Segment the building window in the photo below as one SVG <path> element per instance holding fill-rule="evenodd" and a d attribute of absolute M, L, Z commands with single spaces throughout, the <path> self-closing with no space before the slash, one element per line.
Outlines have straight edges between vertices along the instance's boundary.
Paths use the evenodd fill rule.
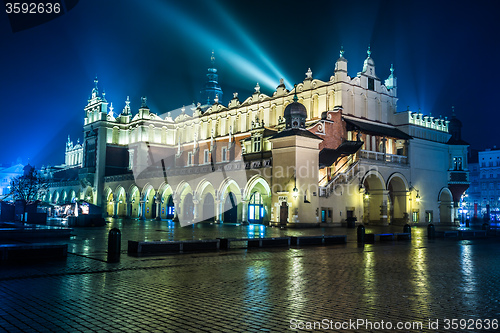
<path fill-rule="evenodd" d="M 419 222 L 419 210 L 413 210 L 412 215 L 412 222 L 417 223 L 415 222 Z"/>
<path fill-rule="evenodd" d="M 223 162 L 227 161 L 227 149 L 228 148 L 224 147 L 222 149 L 222 160 Z"/>
<path fill-rule="evenodd" d="M 188 152 L 188 156 L 187 163 L 188 166 L 191 166 L 192 164 L 193 153 L 192 152 Z"/>
<path fill-rule="evenodd" d="M 454 170 L 462 170 L 462 157 L 454 157 L 453 160 L 453 164 Z"/>
<path fill-rule="evenodd" d="M 209 157 L 209 151 L 210 150 L 206 149 L 204 151 L 204 164 L 208 164 L 210 160 Z"/>
<path fill-rule="evenodd" d="M 261 150 L 262 141 L 262 137 L 258 136 L 255 136 L 253 140 L 253 152 L 260 152 Z"/>
<path fill-rule="evenodd" d="M 368 89 L 374 91 L 374 79 L 372 78 L 368 78 Z"/>

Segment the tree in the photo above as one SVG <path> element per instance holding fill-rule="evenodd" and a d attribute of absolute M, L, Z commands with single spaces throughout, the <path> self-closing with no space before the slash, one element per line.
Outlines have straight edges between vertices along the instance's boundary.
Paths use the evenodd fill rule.
<path fill-rule="evenodd" d="M 10 183 L 10 196 L 15 200 L 21 200 L 27 203 L 32 202 L 38 200 L 39 196 L 46 191 L 47 187 L 46 180 L 39 175 L 35 168 L 28 164 L 24 168 L 24 174 L 13 178 Z"/>

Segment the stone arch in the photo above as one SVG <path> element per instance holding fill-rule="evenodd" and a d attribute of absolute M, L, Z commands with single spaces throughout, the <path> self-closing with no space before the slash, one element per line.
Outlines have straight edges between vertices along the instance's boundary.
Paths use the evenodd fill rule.
<path fill-rule="evenodd" d="M 135 218 L 139 218 L 140 216 L 140 192 L 138 187 L 134 184 L 130 186 L 128 193 L 128 204 L 130 208 L 130 217 Z"/>
<path fill-rule="evenodd" d="M 167 183 L 163 182 L 158 189 L 157 196 L 160 200 L 160 218 L 167 219 L 173 219 L 175 210 L 173 202 L 173 190 L 171 186 Z"/>
<path fill-rule="evenodd" d="M 181 181 L 177 186 L 174 194 L 175 214 L 179 220 L 182 226 L 184 226 L 192 223 L 194 218 L 194 211 L 193 192 L 191 186 L 185 181 Z"/>
<path fill-rule="evenodd" d="M 57 204 L 59 203 L 59 192 L 56 190 L 54 190 L 52 195 L 51 197 L 52 203 Z"/>
<path fill-rule="evenodd" d="M 242 218 L 244 222 L 247 221 L 250 223 L 265 223 L 269 221 L 270 212 L 272 204 L 271 191 L 269 184 L 261 175 L 256 175 L 250 178 L 245 187 L 243 196 L 244 200 L 244 205 L 242 211 Z"/>
<path fill-rule="evenodd" d="M 216 202 L 214 201 L 216 196 L 215 189 L 211 182 L 205 179 L 203 179 L 198 185 L 195 191 L 194 197 L 198 202 L 198 210 L 195 218 L 199 221 L 214 222 L 216 213 L 215 206 Z"/>
<path fill-rule="evenodd" d="M 234 179 L 230 178 L 226 178 L 219 187 L 218 196 L 220 202 L 222 222 L 229 223 L 236 223 L 237 221 L 241 221 L 242 212 L 241 197 L 241 188 Z"/>
<path fill-rule="evenodd" d="M 67 203 L 67 200 L 68 196 L 67 191 L 63 189 L 64 190 L 61 190 L 60 200 L 59 200 L 61 204 Z"/>
<path fill-rule="evenodd" d="M 150 219 L 156 217 L 157 206 L 156 197 L 156 192 L 151 184 L 147 183 L 143 188 L 141 192 L 141 198 L 140 202 L 141 206 L 141 219 Z"/>
<path fill-rule="evenodd" d="M 44 201 L 48 203 L 50 203 L 52 198 L 52 192 L 48 191 L 46 191 L 45 194 Z"/>
<path fill-rule="evenodd" d="M 69 193 L 68 199 L 69 197 L 69 202 L 72 202 L 76 200 L 77 199 L 75 190 L 71 189 Z"/>
<path fill-rule="evenodd" d="M 409 188 L 408 183 L 404 175 L 398 172 L 394 172 L 389 178 L 387 182 L 386 187 L 388 191 L 388 211 L 389 223 L 397 225 L 403 225 L 407 223 L 408 212 L 407 205 L 407 196 Z"/>
<path fill-rule="evenodd" d="M 113 193 L 113 191 L 108 187 L 106 187 L 103 193 L 103 196 L 105 204 L 105 210 L 107 214 L 107 216 L 113 216 L 114 214 L 114 203 L 115 199 Z"/>
<path fill-rule="evenodd" d="M 378 224 L 384 224 L 387 219 L 387 209 L 386 188 L 383 176 L 377 170 L 370 170 L 364 175 L 362 183 L 365 189 L 365 192 L 363 196 L 364 208 L 364 214 L 363 219 L 365 223 Z"/>
<path fill-rule="evenodd" d="M 91 186 L 87 186 L 87 188 L 85 189 L 83 201 L 84 200 L 88 202 L 93 204 L 94 202 L 94 195 L 93 188 Z"/>
<path fill-rule="evenodd" d="M 125 189 L 120 185 L 118 185 L 114 193 L 115 203 L 116 207 L 115 216 L 120 217 L 128 216 L 127 215 L 127 199 Z"/>
<path fill-rule="evenodd" d="M 453 220 L 452 221 L 453 217 L 452 211 L 453 207 L 453 197 L 451 192 L 448 187 L 444 187 L 440 190 L 439 194 L 438 199 L 440 219 L 440 223 L 447 224 L 452 224 Z"/>

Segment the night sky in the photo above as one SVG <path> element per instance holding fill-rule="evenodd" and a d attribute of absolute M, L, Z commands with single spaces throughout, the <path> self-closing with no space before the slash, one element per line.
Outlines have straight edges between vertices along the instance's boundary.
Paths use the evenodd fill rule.
<path fill-rule="evenodd" d="M 351 78 L 361 71 L 367 48 L 370 44 L 378 76 L 386 80 L 392 62 L 398 81 L 398 111 L 409 109 L 437 116 L 451 116 L 452 105 L 464 125 L 462 136 L 474 148 L 481 149 L 500 145 L 498 134 L 497 77 L 500 51 L 497 1 L 262 1 L 222 0 L 206 1 L 118 0 L 114 1 L 82 0 L 72 9 L 56 19 L 29 29 L 13 33 L 6 13 L 0 14 L 0 43 L 1 55 L 0 90 L 1 103 L 0 120 L 0 163 L 9 165 L 18 159 L 38 166 L 63 164 L 65 143 L 69 134 L 74 141 L 82 136 L 84 109 L 97 76 L 99 88 L 105 90 L 108 102 L 113 102 L 115 114 L 122 111 L 126 97 L 130 96 L 133 113 L 140 107 L 140 96 L 147 96 L 150 109 L 160 115 L 198 100 L 198 93 L 203 88 L 206 71 L 210 64 L 210 53 L 214 50 L 225 106 L 235 91 L 243 101 L 253 92 L 253 88 L 258 81 L 262 92 L 270 95 L 283 76 L 289 90 L 296 82 L 302 82 L 309 66 L 313 72 L 313 77 L 327 81 L 333 73 L 335 62 L 343 44 Z"/>

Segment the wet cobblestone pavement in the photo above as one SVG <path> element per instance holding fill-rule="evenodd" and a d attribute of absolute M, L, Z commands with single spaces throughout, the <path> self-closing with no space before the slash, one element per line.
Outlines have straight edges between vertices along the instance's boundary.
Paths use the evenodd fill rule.
<path fill-rule="evenodd" d="M 168 228 L 168 222 L 115 221 L 103 229 L 77 229 L 75 238 L 69 241 L 69 253 L 67 261 L 0 266 L 0 331 L 11 332 L 306 332 L 465 332 L 496 331 L 494 323 L 500 319 L 499 291 L 500 265 L 500 238 L 469 240 L 443 239 L 427 240 L 425 228 L 412 228 L 412 241 L 396 241 L 359 247 L 355 241 L 355 230 L 342 228 L 310 229 L 281 229 L 240 226 L 196 226 L 190 229 Z M 118 264 L 106 264 L 107 231 L 116 224 L 122 231 L 122 249 L 125 253 L 127 240 L 189 239 L 200 238 L 296 235 L 348 234 L 348 243 L 343 245 L 283 249 L 238 249 L 227 251 L 132 258 L 123 253 Z M 355 327 L 338 325 L 364 319 L 371 322 Z M 455 327 L 444 319 L 465 319 L 469 322 L 455 322 Z M 397 328 L 398 323 L 423 326 Z M 402 227 L 397 227 L 390 231 L 400 232 Z M 429 319 L 435 325 L 429 329 Z M 478 319 L 483 320 L 480 328 Z"/>

